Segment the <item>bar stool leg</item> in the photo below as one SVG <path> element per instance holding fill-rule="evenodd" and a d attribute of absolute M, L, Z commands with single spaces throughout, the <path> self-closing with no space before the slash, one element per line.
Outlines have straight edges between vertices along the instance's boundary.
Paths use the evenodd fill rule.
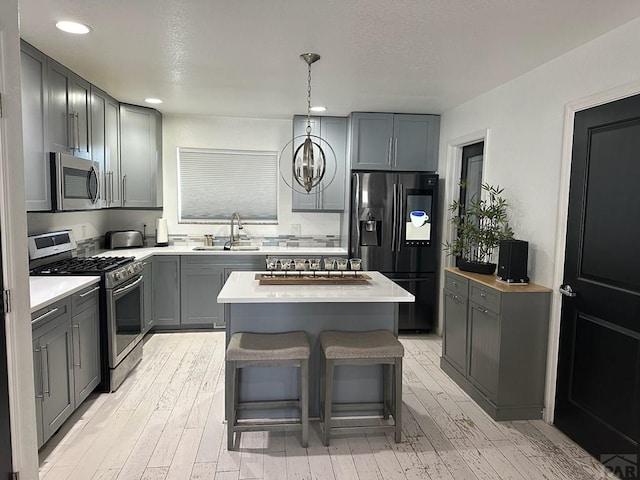
<path fill-rule="evenodd" d="M 389 407 L 392 401 L 391 388 L 392 377 L 391 374 L 391 364 L 383 364 L 382 368 L 383 398 L 383 419 L 387 420 L 389 417 L 390 411 Z"/>
<path fill-rule="evenodd" d="M 403 405 L 402 400 L 402 358 L 395 358 L 395 379 L 394 413 L 393 413 L 395 424 L 395 443 L 402 443 L 402 409 Z"/>
<path fill-rule="evenodd" d="M 234 430 L 236 415 L 236 398 L 237 394 L 236 390 L 237 384 L 236 380 L 237 372 L 235 362 L 231 361 L 227 361 L 229 378 L 226 379 L 226 398 L 227 420 L 227 435 L 228 451 L 233 450 L 234 442 Z"/>
<path fill-rule="evenodd" d="M 324 418 L 324 429 L 323 442 L 324 446 L 329 446 L 331 430 L 332 412 L 333 381 L 334 367 L 333 360 L 325 359 L 325 373 Z"/>
<path fill-rule="evenodd" d="M 303 449 L 308 447 L 308 430 L 309 420 L 308 416 L 309 394 L 309 373 L 308 360 L 300 360 L 300 377 L 301 391 L 300 395 L 301 413 L 301 441 Z"/>

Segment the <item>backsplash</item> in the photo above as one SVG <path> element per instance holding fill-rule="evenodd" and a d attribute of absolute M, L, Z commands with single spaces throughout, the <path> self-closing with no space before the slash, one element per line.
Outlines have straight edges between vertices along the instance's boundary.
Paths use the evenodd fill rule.
<path fill-rule="evenodd" d="M 332 247 L 340 247 L 340 237 L 336 235 L 322 235 L 312 236 L 300 235 L 252 236 L 240 235 L 240 243 L 262 246 L 276 246 L 293 248 L 300 247 L 311 248 Z M 205 235 L 169 235 L 169 241 L 170 245 L 175 245 L 194 246 L 205 245 Z M 223 245 L 229 240 L 229 236 L 210 236 L 213 245 Z"/>

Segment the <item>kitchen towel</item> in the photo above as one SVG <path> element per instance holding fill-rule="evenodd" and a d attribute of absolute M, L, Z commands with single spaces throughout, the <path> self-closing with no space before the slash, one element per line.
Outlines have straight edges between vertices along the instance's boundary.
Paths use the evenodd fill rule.
<path fill-rule="evenodd" d="M 156 224 L 156 244 L 159 246 L 164 246 L 168 245 L 168 236 L 167 219 L 163 218 L 158 218 Z"/>

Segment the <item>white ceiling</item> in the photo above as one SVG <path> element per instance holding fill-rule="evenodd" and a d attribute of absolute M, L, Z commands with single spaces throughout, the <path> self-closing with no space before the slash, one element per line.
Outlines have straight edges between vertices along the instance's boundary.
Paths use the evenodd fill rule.
<path fill-rule="evenodd" d="M 21 37 L 124 102 L 142 104 L 144 98 L 152 96 L 165 100 L 158 109 L 164 113 L 205 114 L 289 119 L 294 113 L 306 113 L 306 65 L 298 56 L 305 51 L 318 52 L 323 58 L 312 67 L 312 102 L 329 107 L 326 115 L 345 115 L 352 111 L 379 111 L 417 113 L 441 113 L 640 16 L 640 2 L 634 0 L 340 0 L 19 0 Z M 94 30 L 87 36 L 75 36 L 55 30 L 54 23 L 63 18 L 87 23 Z"/>

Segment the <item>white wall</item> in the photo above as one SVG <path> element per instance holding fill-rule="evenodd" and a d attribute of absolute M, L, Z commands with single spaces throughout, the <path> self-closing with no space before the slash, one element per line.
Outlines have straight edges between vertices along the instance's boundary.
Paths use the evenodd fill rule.
<path fill-rule="evenodd" d="M 565 125 L 565 110 L 571 111 L 577 105 L 595 105 L 594 97 L 601 102 L 619 98 L 621 93 L 640 94 L 640 57 L 637 53 L 640 42 L 640 20 L 635 20 L 524 75 L 447 112 L 442 117 L 439 171 L 447 171 L 449 143 L 472 133 L 487 129 L 490 134 L 485 159 L 485 181 L 505 187 L 505 194 L 512 207 L 512 219 L 516 237 L 530 242 L 529 270 L 532 281 L 553 288 L 547 363 L 544 420 L 553 421 L 561 307 L 561 300 L 557 288 L 562 281 L 563 266 L 554 262 L 563 263 L 566 216 L 570 151 L 563 152 L 563 144 L 570 150 L 570 141 L 564 142 L 565 129 L 572 128 L 572 123 Z M 447 200 L 453 198 L 455 179 L 448 179 Z"/>
<path fill-rule="evenodd" d="M 442 115 L 439 172 L 446 172 L 447 143 L 454 139 L 489 128 L 490 137 L 485 166 L 485 181 L 505 187 L 505 195 L 511 206 L 511 218 L 517 238 L 530 241 L 529 271 L 532 281 L 552 288 L 558 216 L 561 161 L 565 106 L 569 102 L 620 86 L 640 79 L 640 57 L 637 52 L 640 41 L 640 20 L 636 20 L 570 52 L 516 79 L 447 112 Z M 447 199 L 451 198 L 452 191 L 447 191 Z"/>
<path fill-rule="evenodd" d="M 177 147 L 184 147 L 274 151 L 279 152 L 292 137 L 292 120 L 287 120 L 209 116 L 189 116 L 163 115 L 163 150 L 164 216 L 168 221 L 169 234 L 204 234 L 229 235 L 229 224 L 216 225 L 178 224 L 177 199 Z M 284 235 L 291 234 L 291 224 L 301 224 L 301 235 L 340 235 L 340 213 L 303 213 L 291 212 L 291 191 L 280 178 L 278 205 L 278 225 L 245 225 L 243 235 Z M 287 163 L 291 161 L 291 152 L 289 148 L 285 151 Z"/>

